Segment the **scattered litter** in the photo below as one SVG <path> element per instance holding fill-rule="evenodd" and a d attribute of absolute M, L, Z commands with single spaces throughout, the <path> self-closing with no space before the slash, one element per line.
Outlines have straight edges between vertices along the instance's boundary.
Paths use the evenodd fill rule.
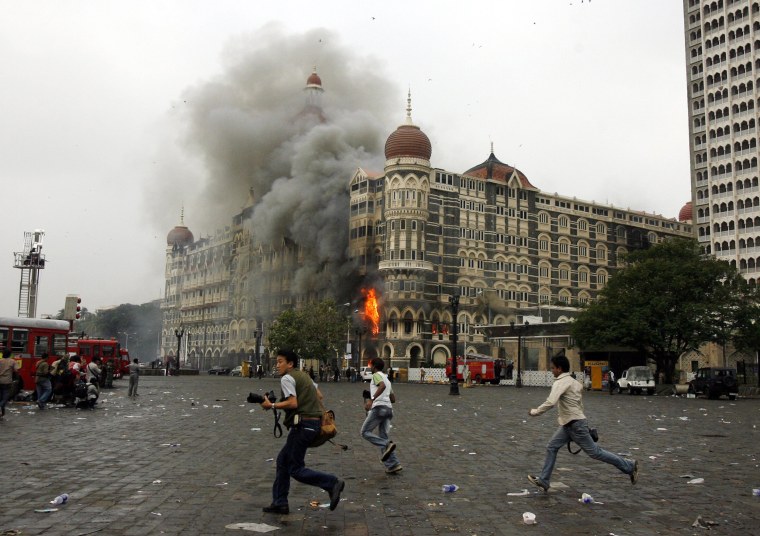
<path fill-rule="evenodd" d="M 526 489 L 524 489 L 520 492 L 515 492 L 507 493 L 507 496 L 530 496 L 530 492 Z"/>
<path fill-rule="evenodd" d="M 225 398 L 219 399 L 219 398 L 214 401 L 230 401 L 227 399 L 223 399 Z"/>
<path fill-rule="evenodd" d="M 35 512 L 40 513 L 48 513 L 55 512 L 59 510 L 58 508 L 44 508 L 40 509 L 35 509 Z"/>
<path fill-rule="evenodd" d="M 226 482 L 222 482 L 215 485 L 218 486 L 225 486 L 229 484 Z"/>
<path fill-rule="evenodd" d="M 175 448 L 180 446 L 182 444 L 178 443 L 165 443 L 160 445 L 160 446 L 165 447 L 173 447 Z"/>
<path fill-rule="evenodd" d="M 688 478 L 690 479 L 695 478 L 694 475 L 690 474 L 682 474 L 684 475 L 680 475 L 679 478 Z"/>
<path fill-rule="evenodd" d="M 660 427 L 655 430 L 659 431 L 667 431 L 667 428 Z"/>
<path fill-rule="evenodd" d="M 269 458 L 264 461 L 269 462 L 275 461 L 274 460 L 274 458 Z"/>
<path fill-rule="evenodd" d="M 225 526 L 226 529 L 236 530 L 240 530 L 264 533 L 280 529 L 277 527 L 261 523 L 233 523 Z"/>
<path fill-rule="evenodd" d="M 704 483 L 704 478 L 695 478 L 693 479 L 688 481 L 687 484 L 700 484 Z"/>
<path fill-rule="evenodd" d="M 475 455 L 478 453 L 474 452 L 470 452 L 467 454 L 471 455 Z"/>
<path fill-rule="evenodd" d="M 52 500 L 51 499 L 50 504 L 57 505 L 61 505 L 66 504 L 69 498 L 68 494 L 64 493 L 56 497 Z"/>
<path fill-rule="evenodd" d="M 436 407 L 442 407 L 442 404 L 436 404 Z"/>
<path fill-rule="evenodd" d="M 160 480 L 154 480 L 152 483 L 152 484 L 157 485 L 157 484 L 161 484 L 163 482 Z"/>
<path fill-rule="evenodd" d="M 713 526 L 718 525 L 718 523 L 713 521 L 703 519 L 700 514 L 696 519 L 692 525 L 692 527 L 699 528 L 704 528 L 709 529 Z"/>
<path fill-rule="evenodd" d="M 605 503 L 595 501 L 593 497 L 587 493 L 583 493 L 581 499 L 580 497 L 579 502 L 581 502 L 584 504 L 599 504 L 601 505 Z"/>
<path fill-rule="evenodd" d="M 683 421 L 687 421 L 690 419 L 686 416 L 679 417 L 679 419 Z"/>
<path fill-rule="evenodd" d="M 617 455 L 623 457 L 628 457 L 632 456 L 631 452 L 618 452 Z"/>
<path fill-rule="evenodd" d="M 753 496 L 758 497 L 760 497 L 760 488 L 755 488 L 752 490 Z"/>
<path fill-rule="evenodd" d="M 457 485 L 453 484 L 447 484 L 442 486 L 442 491 L 446 493 L 450 493 L 455 492 L 460 488 Z"/>
<path fill-rule="evenodd" d="M 261 428 L 258 428 L 254 427 L 256 428 L 251 428 L 251 431 L 261 431 Z"/>
<path fill-rule="evenodd" d="M 656 460 L 657 458 L 657 456 L 649 456 L 648 458 L 652 460 Z"/>
<path fill-rule="evenodd" d="M 161 516 L 162 514 L 158 512 L 151 512 L 152 515 Z"/>
<path fill-rule="evenodd" d="M 223 408 L 223 406 L 219 405 L 215 405 L 217 404 L 213 405 L 212 404 L 212 408 Z"/>
<path fill-rule="evenodd" d="M 534 513 L 528 512 L 524 512 L 523 515 L 523 522 L 526 524 L 531 525 L 536 523 L 536 517 Z"/>

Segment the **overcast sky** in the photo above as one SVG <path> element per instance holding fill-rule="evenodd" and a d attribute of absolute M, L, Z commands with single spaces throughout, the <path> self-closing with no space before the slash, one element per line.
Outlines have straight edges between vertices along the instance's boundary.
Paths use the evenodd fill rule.
<path fill-rule="evenodd" d="M 17 315 L 20 271 L 13 268 L 13 252 L 23 250 L 23 232 L 44 228 L 47 268 L 42 272 L 37 316 L 62 310 L 66 294 L 79 294 L 89 310 L 125 303 L 142 303 L 162 296 L 166 233 L 179 222 L 181 205 L 186 204 L 185 223 L 197 237 L 215 232 L 199 201 L 214 172 L 186 141 L 188 122 L 181 109 L 189 96 L 228 77 L 235 52 L 259 45 L 273 32 L 282 40 L 309 44 L 302 57 L 265 50 L 292 77 L 296 97 L 316 64 L 326 92 L 376 100 L 362 85 L 335 91 L 335 81 L 345 81 L 336 49 L 388 84 L 371 84 L 397 111 L 376 120 L 385 137 L 404 120 L 408 88 L 412 93 L 413 120 L 432 139 L 432 166 L 460 173 L 488 158 L 492 142 L 497 158 L 522 170 L 538 189 L 675 217 L 690 195 L 682 3 L 656 0 L 429 1 L 341 2 L 161 1 L 0 1 L 0 111 L 0 175 L 3 205 L 0 216 L 0 316 Z M 377 160 L 355 166 L 377 168 Z"/>

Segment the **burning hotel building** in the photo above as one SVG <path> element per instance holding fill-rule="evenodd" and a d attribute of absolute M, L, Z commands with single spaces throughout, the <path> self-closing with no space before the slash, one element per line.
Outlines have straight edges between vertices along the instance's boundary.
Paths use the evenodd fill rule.
<path fill-rule="evenodd" d="M 252 192 L 241 212 L 232 218 L 232 224 L 212 237 L 196 240 L 182 222 L 168 234 L 162 356 L 176 355 L 175 329 L 182 325 L 189 336 L 185 357 L 191 365 L 206 368 L 212 364 L 236 365 L 243 356 L 253 356 L 266 319 L 273 320 L 279 312 L 311 300 L 352 296 L 377 308 L 376 334 L 367 321 L 358 331 L 361 366 L 377 354 L 397 368 L 442 365 L 451 354 L 452 321 L 457 321 L 459 352 L 505 357 L 505 350 L 488 339 L 482 327 L 524 322 L 562 322 L 574 317 L 576 305 L 593 300 L 619 266 L 621 254 L 673 237 L 692 237 L 690 203 L 682 209 L 678 219 L 586 201 L 539 190 L 522 171 L 497 159 L 492 149 L 486 160 L 462 173 L 435 168 L 430 161 L 434 150 L 427 135 L 412 122 L 410 96 L 405 122 L 386 138 L 384 173 L 370 173 L 359 167 L 346 181 L 350 203 L 346 208 L 348 224 L 348 255 L 363 283 L 365 297 L 359 289 L 345 289 L 345 296 L 332 296 L 324 292 L 295 292 L 291 287 L 292 272 L 305 261 L 303 248 L 287 239 L 277 243 L 261 243 L 248 222 L 256 201 Z M 308 106 L 316 109 L 315 96 L 322 91 L 320 79 L 314 72 L 306 84 L 311 90 Z M 460 295 L 458 317 L 453 320 L 449 297 Z"/>

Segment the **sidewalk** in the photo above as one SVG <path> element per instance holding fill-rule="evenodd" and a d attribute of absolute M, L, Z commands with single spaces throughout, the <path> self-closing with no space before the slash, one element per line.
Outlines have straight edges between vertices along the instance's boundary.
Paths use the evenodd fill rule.
<path fill-rule="evenodd" d="M 126 381 L 117 381 L 113 390 L 103 392 L 101 406 L 93 412 L 65 408 L 40 411 L 33 405 L 13 404 L 0 428 L 4 449 L 2 471 L 5 492 L 0 503 L 0 534 L 126 535 L 244 535 L 252 532 L 225 528 L 242 522 L 276 527 L 270 534 L 403 535 L 455 535 L 568 534 L 601 535 L 702 534 L 705 529 L 691 527 L 698 516 L 716 523 L 709 534 L 756 534 L 760 497 L 752 497 L 752 488 L 759 488 L 760 404 L 755 400 L 713 400 L 584 393 L 585 409 L 605 449 L 638 458 L 641 468 L 640 482 L 632 487 L 627 475 L 582 455 L 560 452 L 550 493 L 536 492 L 525 476 L 541 469 L 545 445 L 556 426 L 556 411 L 532 419 L 526 412 L 544 401 L 549 389 L 484 386 L 461 390 L 461 396 L 451 397 L 447 385 L 394 384 L 399 401 L 391 435 L 404 470 L 396 475 L 386 475 L 375 448 L 360 438 L 362 392 L 366 383 L 323 383 L 327 406 L 335 411 L 340 432 L 337 441 L 350 444 L 348 452 L 327 445 L 309 452 L 307 466 L 334 473 L 347 481 L 342 501 L 334 513 L 327 510 L 328 494 L 293 481 L 288 516 L 262 514 L 261 507 L 270 503 L 275 458 L 285 439 L 272 437 L 273 415 L 245 402 L 248 391 L 279 390 L 279 380 L 226 377 L 141 377 L 138 401 L 126 399 Z M 51 513 L 35 513 L 61 492 L 70 494 L 70 502 Z M 523 525 L 522 512 L 534 512 L 538 525 Z M 585 491 L 601 504 L 586 505 L 577 501 Z M 444 494 L 442 484 L 458 484 L 458 492 Z M 704 484 L 687 484 L 693 478 L 704 478 Z"/>

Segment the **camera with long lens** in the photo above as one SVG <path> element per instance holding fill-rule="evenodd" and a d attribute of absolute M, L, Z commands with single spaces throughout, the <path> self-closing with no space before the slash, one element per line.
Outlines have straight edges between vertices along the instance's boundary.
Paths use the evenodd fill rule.
<path fill-rule="evenodd" d="M 250 392 L 247 398 L 247 402 L 250 403 L 261 404 L 266 398 L 273 404 L 276 402 L 277 398 L 273 390 L 268 392 L 263 395 L 265 396 L 255 393 Z"/>

